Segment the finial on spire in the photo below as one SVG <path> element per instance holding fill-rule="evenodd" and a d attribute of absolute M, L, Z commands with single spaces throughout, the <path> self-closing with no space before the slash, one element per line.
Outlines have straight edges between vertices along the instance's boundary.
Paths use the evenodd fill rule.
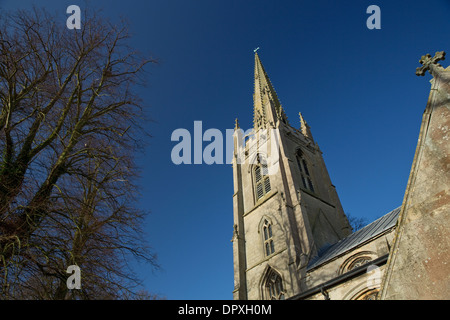
<path fill-rule="evenodd" d="M 234 129 L 236 130 L 240 128 L 239 125 L 238 118 L 236 118 L 235 121 L 235 128 Z"/>
<path fill-rule="evenodd" d="M 441 52 L 436 52 L 434 57 L 432 58 L 430 54 L 425 54 L 427 55 L 422 56 L 419 62 L 423 66 L 416 68 L 416 75 L 420 76 L 424 76 L 427 70 L 429 70 L 431 74 L 432 68 L 433 70 L 435 66 L 440 66 L 440 64 L 438 64 L 438 61 L 446 59 L 445 58 L 445 54 L 447 54 L 443 51 L 439 51 Z"/>
<path fill-rule="evenodd" d="M 261 47 L 259 47 L 258 47 L 253 50 L 255 54 L 260 48 Z"/>

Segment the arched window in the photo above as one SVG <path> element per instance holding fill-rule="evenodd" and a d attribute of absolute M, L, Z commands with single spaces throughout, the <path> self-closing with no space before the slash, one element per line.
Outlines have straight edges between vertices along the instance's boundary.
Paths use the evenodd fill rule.
<path fill-rule="evenodd" d="M 349 265 L 347 268 L 347 271 L 349 271 L 356 268 L 364 265 L 367 264 L 373 260 L 369 257 L 364 256 L 356 259 L 351 263 Z"/>
<path fill-rule="evenodd" d="M 351 256 L 344 261 L 341 265 L 339 269 L 339 274 L 343 274 L 356 268 L 361 267 L 361 266 L 370 264 L 373 260 L 377 258 L 377 256 L 374 252 L 368 251 L 361 251 Z"/>
<path fill-rule="evenodd" d="M 263 291 L 264 299 L 269 300 L 285 300 L 285 291 L 283 286 L 283 282 L 281 276 L 274 270 L 270 268 L 267 272 L 265 278 L 263 282 Z"/>
<path fill-rule="evenodd" d="M 271 189 L 270 180 L 268 174 L 268 169 L 267 164 L 262 161 L 260 161 L 260 156 L 258 156 L 258 162 L 259 163 L 254 166 L 254 182 L 255 188 L 256 200 L 258 200 L 268 193 L 269 193 Z"/>
<path fill-rule="evenodd" d="M 314 188 L 308 167 L 307 163 L 301 151 L 299 150 L 298 149 L 296 156 L 297 164 L 299 168 L 302 184 L 304 188 L 313 192 L 315 191 Z"/>
<path fill-rule="evenodd" d="M 275 250 L 273 238 L 272 225 L 269 221 L 265 219 L 264 222 L 262 229 L 264 239 L 263 239 L 265 255 L 269 256 L 275 252 Z"/>
<path fill-rule="evenodd" d="M 379 292 L 379 288 L 375 288 L 373 289 L 372 289 L 365 291 L 357 296 L 358 297 L 353 298 L 353 300 L 377 300 L 377 297 Z"/>

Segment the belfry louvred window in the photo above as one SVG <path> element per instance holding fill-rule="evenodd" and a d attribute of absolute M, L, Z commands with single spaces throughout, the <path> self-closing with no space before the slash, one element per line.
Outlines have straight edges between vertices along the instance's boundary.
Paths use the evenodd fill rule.
<path fill-rule="evenodd" d="M 303 188 L 304 188 L 313 192 L 315 192 L 310 173 L 307 163 L 301 151 L 299 150 L 298 149 L 296 156 L 297 163 L 300 173 Z"/>
<path fill-rule="evenodd" d="M 268 173 L 268 169 L 267 164 L 263 163 L 260 162 L 258 157 L 258 160 L 259 164 L 255 165 L 254 172 L 254 178 L 255 188 L 256 200 L 258 200 L 264 196 L 266 194 L 270 192 L 271 188 L 270 179 Z"/>

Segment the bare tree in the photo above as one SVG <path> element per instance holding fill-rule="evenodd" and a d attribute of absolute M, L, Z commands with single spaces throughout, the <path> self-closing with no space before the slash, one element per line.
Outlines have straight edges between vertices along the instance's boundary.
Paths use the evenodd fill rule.
<path fill-rule="evenodd" d="M 14 14 L 0 17 L 0 150 L 2 157 L 0 163 L 0 275 L 2 279 L 2 298 L 69 299 L 103 299 L 132 298 L 139 281 L 130 268 L 127 260 L 132 256 L 145 260 L 153 267 L 157 266 L 155 258 L 147 244 L 140 229 L 145 213 L 135 207 L 137 188 L 135 183 L 137 171 L 132 155 L 142 147 L 141 143 L 146 134 L 141 125 L 144 117 L 139 96 L 135 94 L 135 87 L 143 83 L 144 66 L 155 61 L 143 58 L 127 45 L 129 37 L 125 23 L 118 26 L 103 20 L 96 15 L 85 12 L 81 30 L 69 30 L 57 22 L 56 18 L 44 10 L 34 9 L 30 11 L 18 11 Z M 67 266 L 76 264 L 82 269 L 82 290 L 67 290 Z"/>
<path fill-rule="evenodd" d="M 351 227 L 352 227 L 353 232 L 355 232 L 361 229 L 367 225 L 367 219 L 364 217 L 356 217 L 349 213 L 346 214 Z"/>

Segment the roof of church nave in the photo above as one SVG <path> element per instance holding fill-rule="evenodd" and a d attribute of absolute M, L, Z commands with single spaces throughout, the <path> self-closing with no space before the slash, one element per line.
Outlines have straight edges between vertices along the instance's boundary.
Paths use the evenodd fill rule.
<path fill-rule="evenodd" d="M 308 266 L 308 271 L 313 269 L 354 248 L 374 238 L 395 226 L 400 212 L 401 207 L 398 207 L 371 223 L 329 247 L 323 252 L 322 252 L 315 258 L 311 260 Z"/>

